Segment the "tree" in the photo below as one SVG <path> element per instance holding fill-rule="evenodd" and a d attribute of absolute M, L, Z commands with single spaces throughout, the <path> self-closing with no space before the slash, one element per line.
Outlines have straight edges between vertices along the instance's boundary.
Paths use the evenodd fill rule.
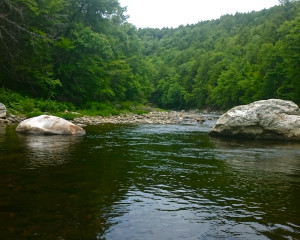
<path fill-rule="evenodd" d="M 0 40 L 3 44 L 0 44 L 0 49 L 2 56 L 0 60 L 0 83 L 4 86 L 20 91 L 29 93 L 35 96 L 41 96 L 50 97 L 54 95 L 56 87 L 60 85 L 60 81 L 56 79 L 53 75 L 50 51 L 50 46 L 51 40 L 43 30 L 43 29 L 35 27 L 41 15 L 41 12 L 39 6 L 39 1 L 31 0 L 26 1 L 22 0 L 18 1 L 2 0 L 0 3 L 1 8 L 0 21 Z"/>
<path fill-rule="evenodd" d="M 276 47 L 280 50 L 283 60 L 283 64 L 285 76 L 284 77 L 282 83 L 279 87 L 276 92 L 277 96 L 278 97 L 291 100 L 299 104 L 300 102 L 300 57 L 300 12 L 298 15 L 293 21 L 285 22 L 279 30 L 279 33 L 283 36 L 281 40 L 277 43 Z"/>
<path fill-rule="evenodd" d="M 92 31 L 92 29 L 81 24 L 76 24 L 69 35 L 70 38 L 61 38 L 61 40 L 56 43 L 56 49 L 54 57 L 56 75 L 62 83 L 62 88 L 59 94 L 60 99 L 62 99 L 80 103 L 89 99 L 92 100 L 103 100 L 113 96 L 114 93 L 110 87 L 109 79 L 107 71 L 107 62 L 113 60 L 113 53 L 109 41 L 105 35 Z"/>

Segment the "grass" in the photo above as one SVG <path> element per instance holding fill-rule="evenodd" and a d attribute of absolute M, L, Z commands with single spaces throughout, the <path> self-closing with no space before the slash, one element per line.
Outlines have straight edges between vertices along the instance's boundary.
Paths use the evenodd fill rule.
<path fill-rule="evenodd" d="M 44 114 L 54 115 L 63 118 L 67 120 L 72 120 L 78 117 L 86 115 L 89 116 L 103 116 L 118 115 L 122 113 L 128 113 L 143 114 L 148 113 L 154 109 L 149 105 L 144 104 L 135 102 L 127 101 L 117 103 L 103 102 L 88 102 L 80 106 L 75 106 L 74 104 L 67 102 L 61 102 L 53 100 L 49 100 L 33 98 L 28 97 L 4 88 L 0 88 L 0 102 L 4 104 L 9 112 L 15 115 L 23 115 L 27 117 L 33 117 L 38 116 Z"/>

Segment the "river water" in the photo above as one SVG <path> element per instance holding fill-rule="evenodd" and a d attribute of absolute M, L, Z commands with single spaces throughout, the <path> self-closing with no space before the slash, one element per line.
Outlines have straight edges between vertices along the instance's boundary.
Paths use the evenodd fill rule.
<path fill-rule="evenodd" d="M 37 239 L 50 240 L 83 240 L 106 239 L 120 240 L 215 239 L 300 239 L 300 143 L 287 142 L 221 139 L 210 137 L 207 132 L 209 126 L 193 125 L 105 125 L 86 127 L 87 134 L 82 137 L 58 136 L 38 136 L 16 135 L 14 126 L 0 127 L 0 239 L 7 240 Z"/>

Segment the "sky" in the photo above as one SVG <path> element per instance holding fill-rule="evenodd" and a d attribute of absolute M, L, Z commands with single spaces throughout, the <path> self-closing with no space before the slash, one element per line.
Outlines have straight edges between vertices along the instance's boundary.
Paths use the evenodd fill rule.
<path fill-rule="evenodd" d="M 262 9 L 271 7 L 279 4 L 277 0 L 119 0 L 122 7 L 127 6 L 127 10 L 126 15 L 129 15 L 128 22 L 132 23 L 138 28 L 156 28 L 171 27 L 175 28 L 181 25 L 193 24 L 207 20 L 217 19 L 226 14 L 235 14 L 236 12 L 245 13 L 262 10 Z"/>

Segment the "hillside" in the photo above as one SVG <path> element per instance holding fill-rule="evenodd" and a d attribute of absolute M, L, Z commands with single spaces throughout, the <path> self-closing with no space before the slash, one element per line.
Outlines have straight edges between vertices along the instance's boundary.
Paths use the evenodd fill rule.
<path fill-rule="evenodd" d="M 153 83 L 155 87 L 151 100 L 162 107 L 171 108 L 198 108 L 209 107 L 225 109 L 235 105 L 242 104 L 261 99 L 276 98 L 288 99 L 300 104 L 300 1 L 287 2 L 283 5 L 277 6 L 267 10 L 245 14 L 238 13 L 233 16 L 227 15 L 213 21 L 201 22 L 195 25 L 182 26 L 176 29 L 139 29 L 139 35 L 143 42 L 144 48 L 143 52 L 149 62 L 153 67 Z"/>
<path fill-rule="evenodd" d="M 1 11 L 6 14 L 0 15 L 1 33 L 0 86 L 19 92 L 27 96 L 71 102 L 79 106 L 90 106 L 96 102 L 117 104 L 124 101 L 149 102 L 160 107 L 170 109 L 226 109 L 239 104 L 245 104 L 256 100 L 272 98 L 288 99 L 300 104 L 300 1 L 283 1 L 282 5 L 256 12 L 226 15 L 216 20 L 201 22 L 194 25 L 181 26 L 174 29 L 137 29 L 126 21 L 124 13 L 117 0 L 104 1 L 100 0 L 87 1 L 83 0 L 54 0 L 46 1 L 33 0 L 16 2 L 8 1 L 1 5 Z"/>

